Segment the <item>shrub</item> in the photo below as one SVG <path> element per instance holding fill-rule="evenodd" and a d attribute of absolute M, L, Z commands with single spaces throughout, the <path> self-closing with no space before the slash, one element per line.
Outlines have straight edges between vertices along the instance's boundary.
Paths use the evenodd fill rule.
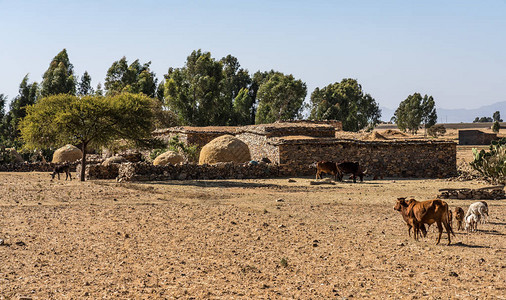
<path fill-rule="evenodd" d="M 500 129 L 500 125 L 498 121 L 496 121 L 493 123 L 492 130 L 493 132 L 498 133 Z"/>
<path fill-rule="evenodd" d="M 427 132 L 430 136 L 435 137 L 443 135 L 446 133 L 446 128 L 441 124 L 437 124 L 427 128 Z"/>
<path fill-rule="evenodd" d="M 497 141 L 493 141 L 490 147 L 490 151 L 481 150 L 479 152 L 475 149 L 473 149 L 474 161 L 470 163 L 470 166 L 484 176 L 491 182 L 495 183 L 506 184 L 506 138 Z"/>
<path fill-rule="evenodd" d="M 6 150 L 4 146 L 0 146 L 0 164 L 6 164 L 11 163 L 15 161 L 15 158 L 11 151 L 7 150 Z"/>

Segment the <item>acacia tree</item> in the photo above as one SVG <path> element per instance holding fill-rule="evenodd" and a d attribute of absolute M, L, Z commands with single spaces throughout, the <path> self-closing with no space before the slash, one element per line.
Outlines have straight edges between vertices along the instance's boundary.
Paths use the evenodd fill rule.
<path fill-rule="evenodd" d="M 408 130 L 415 135 L 422 122 L 427 128 L 437 123 L 437 115 L 435 107 L 435 103 L 432 97 L 427 95 L 423 97 L 418 93 L 414 93 L 413 95 L 409 95 L 405 100 L 400 103 L 392 118 L 392 119 L 402 131 Z"/>
<path fill-rule="evenodd" d="M 26 116 L 22 121 L 20 125 L 22 137 L 26 144 L 27 148 L 50 147 L 57 147 L 63 144 L 81 144 L 83 156 L 81 163 L 81 181 L 85 181 L 86 155 L 87 146 L 102 146 L 116 139 L 127 139 L 138 140 L 150 136 L 153 125 L 153 100 L 142 94 L 123 93 L 112 97 L 92 96 L 79 97 L 66 94 L 60 94 L 40 99 L 37 103 L 28 107 Z"/>
<path fill-rule="evenodd" d="M 311 95 L 311 111 L 310 118 L 318 120 L 328 120 L 332 119 L 341 121 L 343 125 L 343 129 L 347 131 L 357 131 L 367 127 L 371 128 L 378 123 L 381 113 L 379 106 L 372 96 L 364 93 L 360 84 L 358 84 L 357 80 L 348 78 L 325 87 L 321 89 L 316 88 Z"/>
<path fill-rule="evenodd" d="M 272 72 L 263 80 L 258 89 L 257 95 L 258 105 L 255 124 L 270 123 L 281 120 L 287 120 L 301 117 L 303 102 L 307 93 L 307 88 L 305 83 L 300 80 L 296 80 L 292 75 L 285 75 L 279 72 Z"/>

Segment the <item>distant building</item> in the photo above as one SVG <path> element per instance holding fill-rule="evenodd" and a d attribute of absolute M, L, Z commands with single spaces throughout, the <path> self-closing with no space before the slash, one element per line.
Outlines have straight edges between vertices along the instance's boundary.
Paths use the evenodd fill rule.
<path fill-rule="evenodd" d="M 497 134 L 493 133 L 486 133 L 479 130 L 460 130 L 458 131 L 459 141 L 459 145 L 487 145 L 491 144 L 491 142 L 498 139 Z"/>

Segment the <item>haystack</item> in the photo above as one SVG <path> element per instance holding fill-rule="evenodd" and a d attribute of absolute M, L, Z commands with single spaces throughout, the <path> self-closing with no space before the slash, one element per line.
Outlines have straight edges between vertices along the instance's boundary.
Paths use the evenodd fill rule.
<path fill-rule="evenodd" d="M 400 138 L 407 137 L 407 134 L 404 133 L 397 130 L 388 129 L 383 132 L 382 133 L 383 136 L 387 137 L 391 137 Z"/>
<path fill-rule="evenodd" d="M 13 160 L 13 161 L 11 162 L 18 163 L 24 162 L 24 161 L 21 155 L 13 148 L 7 148 L 4 150 L 10 154 Z"/>
<path fill-rule="evenodd" d="M 386 137 L 380 134 L 376 131 L 373 131 L 364 138 L 366 140 L 389 140 Z"/>
<path fill-rule="evenodd" d="M 176 164 L 180 163 L 184 161 L 184 157 L 178 153 L 173 151 L 166 151 L 155 158 L 154 162 L 153 160 L 153 165 L 159 165 L 163 166 L 169 164 Z"/>
<path fill-rule="evenodd" d="M 248 146 L 242 141 L 230 135 L 224 135 L 214 139 L 207 144 L 203 147 L 200 153 L 199 164 L 212 164 L 222 162 L 232 162 L 241 163 L 246 162 L 251 160 L 250 152 Z"/>
<path fill-rule="evenodd" d="M 118 164 L 123 163 L 128 161 L 124 158 L 124 157 L 116 155 L 108 158 L 101 164 L 104 166 L 108 166 L 112 164 Z"/>
<path fill-rule="evenodd" d="M 68 144 L 58 149 L 54 152 L 52 162 L 54 163 L 73 162 L 78 160 L 82 158 L 82 151 L 73 145 Z"/>

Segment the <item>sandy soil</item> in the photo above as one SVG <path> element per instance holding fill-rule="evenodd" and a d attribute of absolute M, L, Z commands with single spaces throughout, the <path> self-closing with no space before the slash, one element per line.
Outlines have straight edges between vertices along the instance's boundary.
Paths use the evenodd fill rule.
<path fill-rule="evenodd" d="M 250 298 L 271 299 L 387 298 L 400 299 L 506 299 L 506 200 L 489 200 L 490 222 L 479 226 L 477 233 L 456 232 L 449 247 L 445 233 L 440 245 L 435 245 L 436 237 L 435 226 L 431 226 L 427 238 L 416 241 L 408 237 L 407 228 L 399 213 L 392 209 L 397 196 L 412 196 L 420 200 L 433 198 L 440 188 L 481 187 L 484 183 L 441 180 L 411 180 L 387 179 L 354 184 L 350 181 L 329 185 L 309 186 L 310 178 L 294 178 L 296 182 L 290 182 L 286 179 L 185 181 L 142 183 L 117 183 L 113 181 L 50 181 L 48 173 L 0 173 L 0 237 L 4 243 L 0 248 L 0 299 L 87 299 L 109 298 L 132 299 L 205 299 Z M 448 200 L 450 207 L 462 206 L 465 210 L 475 200 Z"/>

